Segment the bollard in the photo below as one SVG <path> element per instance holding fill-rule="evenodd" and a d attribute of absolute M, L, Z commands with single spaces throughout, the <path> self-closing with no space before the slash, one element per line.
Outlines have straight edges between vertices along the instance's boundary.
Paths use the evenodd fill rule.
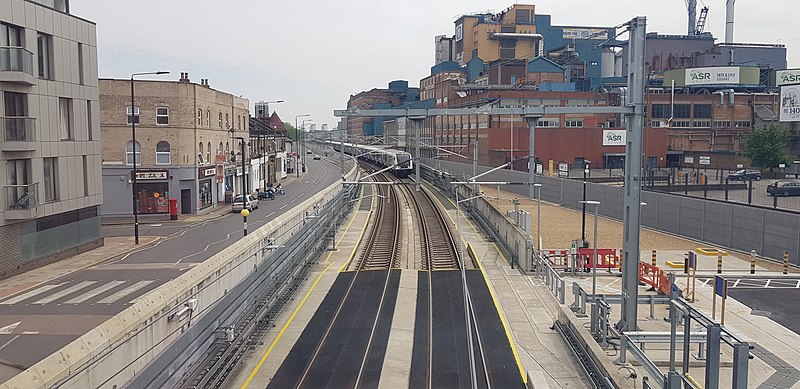
<path fill-rule="evenodd" d="M 755 250 L 751 250 L 751 254 L 750 252 L 751 257 L 750 270 L 750 274 L 755 274 L 756 255 L 756 251 Z"/>
<path fill-rule="evenodd" d="M 652 252 L 651 261 L 651 265 L 653 266 L 657 266 L 657 253 L 656 249 L 653 249 Z"/>
<path fill-rule="evenodd" d="M 717 273 L 720 274 L 722 273 L 722 263 L 723 259 L 722 252 L 720 251 L 718 251 L 717 262 Z"/>
<path fill-rule="evenodd" d="M 788 274 L 789 254 L 788 251 L 784 251 L 783 262 L 783 274 L 786 275 Z"/>

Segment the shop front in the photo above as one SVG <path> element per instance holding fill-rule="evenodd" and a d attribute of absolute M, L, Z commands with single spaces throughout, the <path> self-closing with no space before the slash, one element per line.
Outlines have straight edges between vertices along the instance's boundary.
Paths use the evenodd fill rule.
<path fill-rule="evenodd" d="M 213 182 L 216 178 L 217 168 L 213 167 L 203 167 L 198 169 L 198 183 L 199 187 L 198 191 L 199 195 L 198 204 L 198 210 L 206 209 L 214 205 L 214 199 Z"/>
<path fill-rule="evenodd" d="M 232 203 L 233 199 L 234 190 L 234 186 L 236 175 L 237 170 L 235 166 L 231 165 L 231 166 L 224 168 L 224 203 L 228 204 Z"/>
<path fill-rule="evenodd" d="M 160 214 L 169 212 L 169 175 L 168 171 L 162 170 L 149 170 L 145 171 L 137 170 L 136 175 L 136 188 L 137 210 L 138 214 Z"/>

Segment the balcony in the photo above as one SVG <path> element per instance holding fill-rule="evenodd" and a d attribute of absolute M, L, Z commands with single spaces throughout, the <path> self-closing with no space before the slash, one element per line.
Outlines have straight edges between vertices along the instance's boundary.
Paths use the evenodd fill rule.
<path fill-rule="evenodd" d="M 34 151 L 38 145 L 35 141 L 35 118 L 23 117 L 0 117 L 0 134 L 3 134 L 2 142 L 0 142 L 0 151 Z"/>
<path fill-rule="evenodd" d="M 1 46 L 0 49 L 0 82 L 4 82 L 20 84 L 30 86 L 36 85 L 37 79 L 34 75 L 33 60 L 33 53 L 22 47 Z"/>
<path fill-rule="evenodd" d="M 36 217 L 36 209 L 38 205 L 38 183 L 33 184 L 15 185 L 6 185 L 6 210 L 4 215 L 6 220 L 22 220 L 31 219 Z"/>

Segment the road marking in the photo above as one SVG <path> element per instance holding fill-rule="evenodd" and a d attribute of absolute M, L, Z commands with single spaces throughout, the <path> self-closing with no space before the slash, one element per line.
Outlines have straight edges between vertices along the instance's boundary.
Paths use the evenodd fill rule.
<path fill-rule="evenodd" d="M 205 252 L 213 245 L 219 243 L 223 242 L 230 239 L 231 235 L 231 233 L 227 233 L 226 238 L 207 244 L 203 250 L 187 255 L 181 258 L 173 264 L 173 266 L 177 266 L 179 264 L 185 259 L 187 259 Z"/>
<path fill-rule="evenodd" d="M 0 345 L 0 350 L 4 349 L 7 346 L 20 337 L 22 336 L 20 335 L 16 335 L 16 336 L 4 343 L 5 344 Z"/>
<path fill-rule="evenodd" d="M 800 280 L 797 280 L 796 288 L 800 288 Z"/>
<path fill-rule="evenodd" d="M 270 213 L 266 215 L 267 218 L 275 214 L 274 210 L 273 212 Z"/>
<path fill-rule="evenodd" d="M 284 205 L 279 208 L 281 210 L 287 207 L 289 205 L 287 204 Z"/>
<path fill-rule="evenodd" d="M 20 302 L 42 293 L 43 293 L 58 287 L 65 283 L 60 283 L 56 284 L 45 285 L 10 299 L 0 302 L 0 305 L 12 305 Z"/>
<path fill-rule="evenodd" d="M 99 304 L 111 304 L 117 301 L 125 296 L 133 293 L 156 281 L 153 280 L 147 280 L 145 281 L 140 281 L 132 285 L 109 296 L 97 302 Z"/>
<path fill-rule="evenodd" d="M 66 304 L 79 304 L 84 302 L 91 298 L 103 293 L 120 285 L 125 283 L 125 281 L 114 280 L 103 285 L 88 292 L 81 295 L 75 297 L 63 303 Z"/>
<path fill-rule="evenodd" d="M 51 294 L 46 297 L 32 303 L 33 304 L 40 305 L 47 304 L 83 289 L 91 285 L 96 283 L 98 281 L 84 281 L 67 288 L 58 292 Z"/>
<path fill-rule="evenodd" d="M 11 334 L 21 322 L 22 321 L 19 321 L 6 326 L 0 328 L 0 334 Z"/>
<path fill-rule="evenodd" d="M 163 226 L 163 224 L 151 224 L 150 227 L 159 227 Z"/>
<path fill-rule="evenodd" d="M 735 288 L 738 286 L 741 280 L 742 279 L 736 279 L 736 280 L 733 285 L 732 287 Z"/>
<path fill-rule="evenodd" d="M 769 285 L 771 281 L 769 278 L 768 281 L 767 279 L 764 285 L 764 288 L 769 288 Z"/>

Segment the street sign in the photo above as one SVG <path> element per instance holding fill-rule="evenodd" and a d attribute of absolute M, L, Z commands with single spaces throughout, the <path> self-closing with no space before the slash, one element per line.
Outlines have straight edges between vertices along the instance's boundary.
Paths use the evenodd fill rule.
<path fill-rule="evenodd" d="M 699 159 L 699 164 L 704 165 L 710 165 L 710 161 L 711 161 L 709 156 L 700 156 Z"/>

